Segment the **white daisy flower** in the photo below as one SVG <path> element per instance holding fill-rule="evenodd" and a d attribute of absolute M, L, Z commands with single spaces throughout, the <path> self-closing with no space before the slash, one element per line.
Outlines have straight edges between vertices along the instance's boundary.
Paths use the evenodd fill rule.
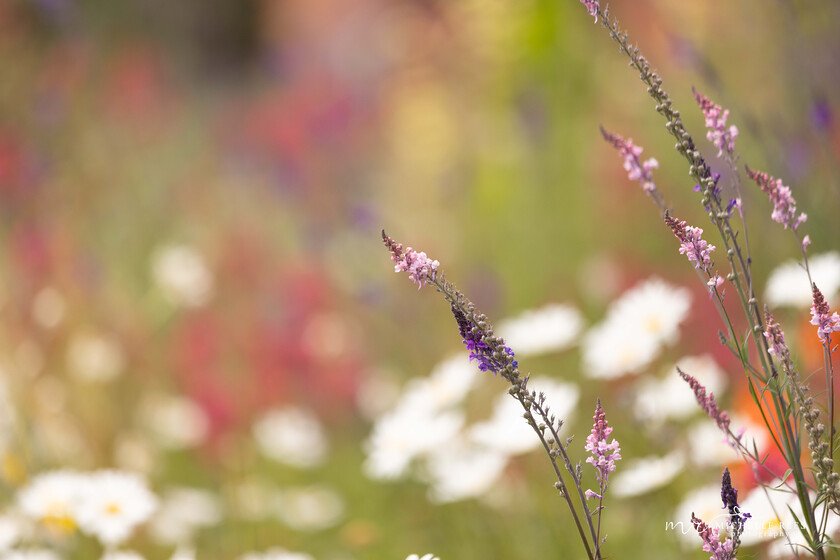
<path fill-rule="evenodd" d="M 32 532 L 31 521 L 17 514 L 11 513 L 0 515 L 0 553 L 10 550 L 15 545 L 29 537 Z"/>
<path fill-rule="evenodd" d="M 320 465 L 326 457 L 328 450 L 328 444 L 325 433 L 317 416 L 305 409 L 293 406 L 271 409 L 257 420 L 253 427 L 253 432 L 260 450 L 267 457 L 287 465 L 300 468 L 310 468 Z"/>
<path fill-rule="evenodd" d="M 436 503 L 446 503 L 480 496 L 489 490 L 502 474 L 507 463 L 507 456 L 497 451 L 460 440 L 456 440 L 436 449 L 427 456 L 425 477 L 430 485 L 429 498 Z"/>
<path fill-rule="evenodd" d="M 170 560 L 196 560 L 195 548 L 178 547 L 170 558 Z"/>
<path fill-rule="evenodd" d="M 309 554 L 296 552 L 290 552 L 281 548 L 274 547 L 264 552 L 248 552 L 238 558 L 238 560 L 315 560 Z"/>
<path fill-rule="evenodd" d="M 78 509 L 86 494 L 89 480 L 87 475 L 69 470 L 59 470 L 41 474 L 32 479 L 27 486 L 20 490 L 17 497 L 19 507 L 23 514 L 42 523 L 50 531 L 59 534 L 72 532 L 78 524 Z"/>
<path fill-rule="evenodd" d="M 813 303 L 812 289 L 807 274 L 802 266 L 796 261 L 789 261 L 777 267 L 769 276 L 765 290 L 765 296 L 768 304 L 772 306 L 788 306 L 808 309 Z M 830 252 L 809 257 L 809 266 L 812 278 L 827 299 L 830 300 L 837 296 L 840 286 L 840 252 Z"/>
<path fill-rule="evenodd" d="M 413 459 L 451 440 L 460 430 L 464 422 L 464 417 L 461 412 L 451 411 L 442 412 L 431 410 L 428 406 L 416 404 L 415 406 L 402 406 L 379 418 L 375 423 L 365 446 L 367 454 L 364 470 L 368 477 L 376 479 L 392 479 L 402 476 Z"/>
<path fill-rule="evenodd" d="M 78 508 L 78 524 L 83 531 L 97 538 L 104 544 L 108 546 L 118 545 L 129 537 L 136 526 L 148 520 L 157 507 L 158 501 L 154 494 L 149 490 L 143 478 L 136 474 L 127 472 L 105 470 L 91 474 L 84 497 Z"/>
<path fill-rule="evenodd" d="M 610 494 L 621 497 L 626 497 L 640 495 L 665 486 L 679 474 L 684 467 L 685 461 L 681 452 L 674 452 L 662 457 L 653 456 L 623 461 L 622 468 L 611 477 L 609 490 Z"/>
<path fill-rule="evenodd" d="M 175 487 L 167 490 L 163 495 L 160 507 L 150 522 L 150 531 L 153 538 L 160 543 L 174 545 L 187 543 L 191 542 L 196 531 L 202 528 L 216 525 L 222 521 L 222 507 L 220 498 L 212 492 L 203 489 L 184 487 Z"/>
<path fill-rule="evenodd" d="M 110 551 L 106 551 L 101 558 L 101 560 L 145 560 L 143 556 L 138 553 L 139 552 L 128 550 L 112 550 Z"/>
<path fill-rule="evenodd" d="M 316 531 L 332 527 L 340 521 L 344 513 L 345 505 L 340 495 L 330 488 L 322 485 L 315 485 L 306 487 L 288 488 L 281 490 L 277 500 L 275 513 L 279 520 L 292 529 L 298 531 Z"/>
<path fill-rule="evenodd" d="M 186 307 L 199 307 L 205 305 L 211 298 L 213 294 L 214 282 L 213 277 L 202 257 L 194 248 L 184 245 L 168 245 L 157 250 L 152 258 L 152 277 L 165 298 L 174 305 Z"/>
<path fill-rule="evenodd" d="M 585 370 L 589 376 L 596 378 L 613 378 L 629 373 L 636 373 L 650 363 L 659 353 L 664 345 L 673 344 L 677 339 L 679 326 L 686 317 L 690 307 L 690 298 L 688 290 L 672 286 L 657 278 L 650 278 L 627 291 L 612 304 L 604 321 L 589 330 L 583 339 L 583 358 Z"/>
<path fill-rule="evenodd" d="M 47 549 L 32 548 L 28 548 L 24 550 L 12 550 L 7 552 L 0 557 L 0 560 L 62 560 L 60 556 L 55 552 Z"/>
<path fill-rule="evenodd" d="M 538 309 L 526 311 L 516 317 L 499 322 L 496 330 L 498 334 L 504 338 L 507 346 L 513 349 L 518 357 L 542 354 L 549 352 L 562 350 L 570 346 L 576 339 L 582 329 L 583 318 L 580 312 L 572 306 L 564 304 L 550 304 Z"/>
<path fill-rule="evenodd" d="M 497 396 L 492 416 L 489 420 L 473 424 L 469 430 L 469 438 L 477 444 L 504 454 L 513 455 L 525 453 L 541 446 L 540 440 L 522 416 L 523 412 L 521 404 L 506 392 Z M 561 382 L 545 377 L 532 377 L 528 384 L 529 388 L 546 394 L 546 404 L 550 409 L 550 414 L 554 414 L 559 419 L 567 420 L 575 409 L 579 396 L 579 389 L 573 384 Z"/>
<path fill-rule="evenodd" d="M 733 449 L 713 419 L 707 418 L 689 426 L 686 439 L 689 445 L 689 457 L 692 463 L 698 466 L 713 466 L 720 467 L 741 461 L 740 453 Z M 741 441 L 745 447 L 751 451 L 756 447 L 761 454 L 769 441 L 765 426 L 756 424 L 741 416 L 736 415 L 731 418 L 732 431 L 737 434 L 743 430 Z"/>
<path fill-rule="evenodd" d="M 638 419 L 656 424 L 668 419 L 679 419 L 688 417 L 701 411 L 693 391 L 677 373 L 677 367 L 696 378 L 707 390 L 719 398 L 726 385 L 726 377 L 710 355 L 685 357 L 667 369 L 663 378 L 655 379 L 647 378 L 639 384 L 634 401 L 634 414 Z"/>
<path fill-rule="evenodd" d="M 421 407 L 428 407 L 433 410 L 442 410 L 459 404 L 476 384 L 482 379 L 477 373 L 475 365 L 470 363 L 469 357 L 463 351 L 438 364 L 427 378 L 415 378 L 409 382 L 395 408 L 406 407 L 412 408 Z"/>

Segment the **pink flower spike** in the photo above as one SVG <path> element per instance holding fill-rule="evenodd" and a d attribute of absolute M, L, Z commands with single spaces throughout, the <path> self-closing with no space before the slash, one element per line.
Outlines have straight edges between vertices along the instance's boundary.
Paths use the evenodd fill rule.
<path fill-rule="evenodd" d="M 590 434 L 586 440 L 585 450 L 593 455 L 585 460 L 596 468 L 600 489 L 600 494 L 588 489 L 586 493 L 587 498 L 597 497 L 601 499 L 608 485 L 609 474 L 615 470 L 615 461 L 621 459 L 619 443 L 614 439 L 608 443 L 608 438 L 614 429 L 608 426 L 604 410 L 601 405 L 600 399 L 598 399 L 595 413 L 593 417 L 594 423 Z"/>
<path fill-rule="evenodd" d="M 786 229 L 789 228 L 796 231 L 800 225 L 807 220 L 807 214 L 801 213 L 797 218 L 796 213 L 796 202 L 792 196 L 790 188 L 784 185 L 780 179 L 776 179 L 766 173 L 755 171 L 746 166 L 747 176 L 751 179 L 769 196 L 770 200 L 774 207 L 771 217 L 775 221 L 783 225 Z"/>
<path fill-rule="evenodd" d="M 706 394 L 706 389 L 693 376 L 689 375 L 677 368 L 679 375 L 687 382 L 694 393 L 697 401 L 701 408 L 715 421 L 717 425 L 728 437 L 730 424 L 730 420 L 726 412 L 720 411 L 715 401 L 714 393 Z"/>
<path fill-rule="evenodd" d="M 715 104 L 707 97 L 693 89 L 694 96 L 704 115 L 705 119 L 705 125 L 708 130 L 707 135 L 707 139 L 715 145 L 719 150 L 718 157 L 722 155 L 724 151 L 731 155 L 734 151 L 734 141 L 738 134 L 738 129 L 734 125 L 727 128 L 726 123 L 729 114 L 729 110 L 723 110 L 721 106 Z"/>
<path fill-rule="evenodd" d="M 708 272 L 711 264 L 710 254 L 716 247 L 709 244 L 701 238 L 704 229 L 687 225 L 686 222 L 675 219 L 666 212 L 664 220 L 681 243 L 679 252 L 686 255 L 690 262 L 695 262 L 695 267 Z"/>
<path fill-rule="evenodd" d="M 428 278 L 435 279 L 439 261 L 429 259 L 424 252 L 416 252 L 410 247 L 403 250 L 402 244 L 397 243 L 382 230 L 383 241 L 391 253 L 392 260 L 395 262 L 395 272 L 407 271 L 411 281 L 417 284 L 419 290 L 425 283 Z"/>
<path fill-rule="evenodd" d="M 652 169 L 658 169 L 658 163 L 656 159 L 650 158 L 642 163 L 639 157 L 643 150 L 642 147 L 634 145 L 632 139 L 625 140 L 621 136 L 608 132 L 601 126 L 601 131 L 603 136 L 612 146 L 618 150 L 620 155 L 624 161 L 623 165 L 625 170 L 628 171 L 628 179 L 635 181 L 639 181 L 643 189 L 649 196 L 656 192 L 656 188 L 652 176 Z"/>
<path fill-rule="evenodd" d="M 832 332 L 840 331 L 840 316 L 836 312 L 831 314 L 829 306 L 820 290 L 817 288 L 816 284 L 812 284 L 813 296 L 814 304 L 811 309 L 812 319 L 810 323 L 817 327 L 818 336 L 821 341 L 825 342 Z"/>
<path fill-rule="evenodd" d="M 720 542 L 720 537 L 719 528 L 715 527 L 710 527 L 692 513 L 692 523 L 700 536 L 703 543 L 702 549 L 710 554 L 710 560 L 730 560 L 733 553 L 734 544 L 730 538 Z"/>
<path fill-rule="evenodd" d="M 585 6 L 588 12 L 588 14 L 594 16 L 595 20 L 596 24 L 598 20 L 598 12 L 600 8 L 599 4 L 599 0 L 580 0 Z"/>

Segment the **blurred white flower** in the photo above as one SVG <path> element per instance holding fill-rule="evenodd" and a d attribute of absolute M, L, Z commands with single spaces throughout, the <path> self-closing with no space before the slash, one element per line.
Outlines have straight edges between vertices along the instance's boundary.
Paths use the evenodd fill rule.
<path fill-rule="evenodd" d="M 550 304 L 538 309 L 526 311 L 516 317 L 499 322 L 496 331 L 499 336 L 503 337 L 507 346 L 513 349 L 517 357 L 521 357 L 562 350 L 570 346 L 579 334 L 583 325 L 583 317 L 577 309 L 569 305 L 563 304 Z"/>
<path fill-rule="evenodd" d="M 290 552 L 283 549 L 275 547 L 263 552 L 248 552 L 238 557 L 238 560 L 315 560 L 309 554 L 296 552 Z"/>
<path fill-rule="evenodd" d="M 785 512 L 787 521 L 783 526 L 787 535 L 778 537 L 767 547 L 767 558 L 772 560 L 784 558 L 801 558 L 808 555 L 807 550 L 807 542 L 798 525 L 789 512 Z M 829 514 L 826 518 L 825 535 L 832 537 L 835 543 L 837 534 L 840 529 L 840 519 L 837 515 Z M 824 502 L 815 507 L 815 518 L 820 521 L 824 517 Z M 788 503 L 796 510 L 798 503 Z M 814 497 L 811 493 L 812 504 Z"/>
<path fill-rule="evenodd" d="M 78 379 L 95 382 L 106 382 L 118 377 L 123 371 L 125 361 L 121 346 L 115 337 L 91 333 L 76 333 L 69 341 L 67 353 L 67 364 L 69 372 Z"/>
<path fill-rule="evenodd" d="M 463 413 L 452 411 L 439 412 L 418 404 L 414 406 L 402 406 L 379 418 L 375 423 L 364 447 L 368 455 L 363 469 L 368 477 L 376 479 L 390 479 L 400 477 L 413 459 L 451 440 L 460 430 L 464 421 Z"/>
<path fill-rule="evenodd" d="M 47 549 L 32 548 L 28 548 L 24 550 L 12 550 L 7 552 L 0 556 L 0 560 L 62 560 L 60 556 L 55 552 Z"/>
<path fill-rule="evenodd" d="M 721 466 L 741 461 L 740 454 L 730 446 L 725 437 L 716 424 L 714 420 L 707 418 L 694 424 L 688 428 L 686 439 L 689 445 L 689 457 L 692 463 L 698 466 Z M 750 451 L 756 447 L 760 453 L 764 450 L 768 442 L 768 437 L 765 426 L 754 423 L 739 415 L 732 415 L 731 420 L 732 431 L 737 434 L 743 430 L 741 441 Z"/>
<path fill-rule="evenodd" d="M 19 515 L 11 513 L 0 515 L 0 552 L 8 551 L 16 544 L 27 538 L 32 531 L 31 522 Z"/>
<path fill-rule="evenodd" d="M 144 557 L 137 552 L 128 550 L 113 550 L 109 551 L 106 551 L 101 558 L 101 560 L 144 560 Z"/>
<path fill-rule="evenodd" d="M 780 537 L 785 540 L 783 535 L 787 533 L 792 542 L 804 542 L 795 520 L 791 514 L 789 508 L 799 511 L 798 501 L 792 492 L 758 487 L 748 493 L 739 503 L 741 511 L 750 514 L 751 518 L 747 518 L 741 539 L 743 546 L 751 546 L 758 543 Z"/>
<path fill-rule="evenodd" d="M 165 298 L 172 304 L 187 307 L 199 307 L 205 305 L 211 298 L 213 294 L 214 282 L 213 277 L 202 257 L 194 248 L 184 245 L 168 245 L 157 250 L 152 257 L 152 274 L 155 282 Z"/>
<path fill-rule="evenodd" d="M 407 557 L 406 560 L 439 560 L 439 558 L 430 553 L 424 555 L 420 557 L 416 554 L 412 554 Z"/>
<path fill-rule="evenodd" d="M 640 495 L 665 486 L 684 468 L 685 460 L 681 452 L 674 452 L 661 458 L 655 456 L 625 460 L 620 468 L 612 477 L 610 481 L 610 494 L 621 497 L 626 497 Z"/>
<path fill-rule="evenodd" d="M 321 464 L 327 455 L 328 445 L 325 433 L 317 416 L 307 410 L 293 406 L 271 409 L 255 422 L 253 429 L 254 436 L 262 453 L 274 460 L 290 466 L 302 468 L 311 468 Z"/>
<path fill-rule="evenodd" d="M 492 415 L 489 420 L 473 424 L 468 431 L 471 440 L 485 447 L 507 455 L 513 455 L 527 452 L 541 446 L 539 439 L 523 417 L 522 405 L 505 391 L 496 398 Z M 561 382 L 545 377 L 532 377 L 528 384 L 529 389 L 545 393 L 546 397 L 545 405 L 551 409 L 549 413 L 564 421 L 564 426 L 573 413 L 579 397 L 579 389 L 573 384 Z"/>
<path fill-rule="evenodd" d="M 507 463 L 507 456 L 499 452 L 473 443 L 460 440 L 454 440 L 437 448 L 427 456 L 425 477 L 430 485 L 429 498 L 436 503 L 446 503 L 480 496 L 490 489 L 502 474 Z"/>
<path fill-rule="evenodd" d="M 34 297 L 32 309 L 32 316 L 36 323 L 43 328 L 50 329 L 54 328 L 60 324 L 65 314 L 65 302 L 63 296 L 54 288 L 48 287 L 39 291 Z"/>
<path fill-rule="evenodd" d="M 691 522 L 692 513 L 709 525 L 714 526 L 726 521 L 728 514 L 723 508 L 721 497 L 721 484 L 717 483 L 702 487 L 691 491 L 687 494 L 676 508 L 672 519 L 666 520 L 666 530 L 672 531 L 678 535 L 685 548 L 698 548 L 700 543 L 699 537 Z"/>
<path fill-rule="evenodd" d="M 427 407 L 433 410 L 442 410 L 459 404 L 480 379 L 474 364 L 471 364 L 468 355 L 463 351 L 438 364 L 428 377 L 412 379 L 407 385 L 395 408 L 406 407 L 410 408 Z"/>
<path fill-rule="evenodd" d="M 629 373 L 637 373 L 659 355 L 663 345 L 673 344 L 677 339 L 679 326 L 686 317 L 690 307 L 690 297 L 687 289 L 672 286 L 657 278 L 650 278 L 627 291 L 611 305 L 604 320 L 586 333 L 583 340 L 583 357 L 585 372 L 592 378 L 613 378 Z"/>
<path fill-rule="evenodd" d="M 804 268 L 797 261 L 789 261 L 777 267 L 769 276 L 765 291 L 765 296 L 768 304 L 772 306 L 788 306 L 808 309 L 813 303 L 811 286 Z M 830 252 L 809 257 L 809 266 L 812 279 L 817 285 L 828 301 L 836 297 L 840 288 L 840 252 Z"/>
<path fill-rule="evenodd" d="M 322 485 L 314 485 L 309 487 L 288 488 L 281 490 L 277 500 L 275 512 L 280 521 L 293 530 L 302 531 L 315 531 L 325 529 L 336 525 L 340 520 L 344 512 L 344 503 L 342 499 L 334 490 Z"/>
<path fill-rule="evenodd" d="M 109 546 L 119 544 L 128 538 L 136 526 L 148 520 L 157 507 L 158 501 L 154 494 L 150 491 L 142 477 L 133 473 L 107 470 L 96 472 L 90 475 L 86 491 L 78 509 L 78 524 L 83 531 L 99 539 L 101 543 Z"/>
<path fill-rule="evenodd" d="M 196 531 L 204 527 L 209 527 L 220 523 L 222 519 L 222 507 L 220 498 L 212 492 L 203 489 L 183 487 L 175 487 L 165 491 L 162 497 L 160 506 L 150 523 L 150 532 L 153 538 L 159 543 L 172 545 L 186 544 L 191 542 Z"/>
<path fill-rule="evenodd" d="M 23 514 L 43 524 L 49 531 L 59 534 L 73 532 L 78 524 L 77 512 L 85 496 L 88 485 L 88 476 L 68 469 L 44 473 L 36 476 L 17 495 L 18 506 Z"/>
<path fill-rule="evenodd" d="M 677 367 L 696 378 L 707 390 L 707 394 L 712 391 L 719 399 L 726 384 L 726 377 L 710 355 L 684 357 L 674 365 L 665 369 L 665 377 L 657 379 L 645 378 L 637 387 L 634 405 L 634 414 L 638 419 L 656 424 L 668 419 L 680 419 L 702 412 L 690 387 L 677 373 Z"/>
<path fill-rule="evenodd" d="M 140 406 L 140 412 L 143 422 L 151 431 L 158 443 L 164 447 L 172 449 L 178 449 L 195 447 L 204 442 L 209 430 L 209 422 L 204 412 L 198 404 L 186 397 L 174 395 L 159 395 L 149 396 Z"/>
<path fill-rule="evenodd" d="M 170 560 L 196 560 L 195 549 L 183 547 L 178 547 L 170 558 Z"/>

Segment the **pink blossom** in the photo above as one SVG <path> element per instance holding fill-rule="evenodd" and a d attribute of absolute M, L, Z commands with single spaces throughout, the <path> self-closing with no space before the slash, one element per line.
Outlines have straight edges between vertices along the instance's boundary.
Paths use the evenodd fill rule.
<path fill-rule="evenodd" d="M 697 401 L 700 406 L 716 423 L 721 430 L 728 434 L 730 425 L 730 419 L 725 411 L 720 411 L 715 401 L 713 392 L 707 395 L 705 387 L 700 384 L 693 376 L 689 375 L 677 368 L 679 375 L 687 382 L 694 393 Z"/>
<path fill-rule="evenodd" d="M 586 498 L 602 497 L 607 486 L 609 474 L 615 470 L 615 461 L 621 459 L 619 443 L 614 439 L 608 443 L 608 439 L 614 428 L 609 427 L 599 398 L 593 418 L 594 422 L 590 435 L 586 439 L 585 449 L 593 455 L 585 460 L 597 469 L 597 475 L 600 485 L 600 494 L 590 490 L 586 491 Z"/>
<path fill-rule="evenodd" d="M 425 283 L 428 278 L 435 279 L 437 269 L 440 263 L 436 260 L 429 259 L 424 252 L 417 252 L 410 247 L 403 250 L 402 244 L 396 243 L 393 239 L 386 235 L 383 229 L 382 234 L 384 243 L 391 253 L 392 259 L 395 263 L 395 272 L 407 271 L 411 281 L 417 284 L 419 290 Z"/>
<path fill-rule="evenodd" d="M 650 158 L 642 163 L 639 158 L 643 150 L 642 147 L 634 145 L 632 139 L 625 139 L 618 135 L 609 132 L 601 128 L 602 136 L 615 148 L 619 150 L 619 154 L 624 160 L 623 166 L 628 173 L 628 179 L 635 181 L 639 181 L 647 195 L 653 194 L 656 190 L 651 171 L 658 168 L 658 163 L 656 159 Z"/>
<path fill-rule="evenodd" d="M 714 104 L 709 98 L 693 89 L 694 96 L 704 115 L 705 119 L 705 125 L 707 129 L 707 139 L 715 145 L 719 150 L 718 157 L 720 157 L 725 149 L 729 153 L 734 152 L 734 141 L 738 134 L 738 130 L 736 126 L 726 127 L 726 120 L 729 114 L 729 110 L 723 110 L 721 106 Z"/>
<path fill-rule="evenodd" d="M 580 0 L 585 6 L 589 14 L 595 17 L 595 24 L 598 20 L 598 12 L 600 8 L 599 4 L 599 0 Z"/>
<path fill-rule="evenodd" d="M 771 202 L 774 206 L 771 216 L 774 221 L 784 225 L 785 229 L 790 228 L 796 231 L 800 225 L 807 220 L 807 214 L 801 213 L 797 218 L 796 213 L 796 202 L 792 196 L 790 188 L 784 185 L 781 179 L 776 179 L 766 173 L 755 171 L 747 167 L 746 170 L 747 174 L 769 197 Z"/>
<path fill-rule="evenodd" d="M 710 554 L 710 560 L 730 560 L 733 554 L 733 550 L 734 544 L 730 538 L 720 542 L 719 528 L 715 527 L 710 527 L 692 513 L 692 523 L 697 531 L 703 542 L 702 549 Z"/>
<path fill-rule="evenodd" d="M 664 220 L 674 233 L 681 243 L 679 252 L 686 255 L 690 262 L 695 262 L 695 268 L 700 268 L 707 272 L 711 263 L 710 254 L 716 247 L 710 244 L 701 238 L 703 229 L 697 227 L 689 226 L 683 221 L 677 220 L 666 213 Z"/>
<path fill-rule="evenodd" d="M 811 309 L 812 319 L 810 323 L 818 328 L 818 336 L 820 340 L 825 341 L 828 336 L 833 332 L 840 331 L 840 316 L 836 312 L 832 314 L 830 311 L 829 306 L 820 290 L 817 288 L 816 284 L 812 284 L 813 296 L 814 304 Z"/>

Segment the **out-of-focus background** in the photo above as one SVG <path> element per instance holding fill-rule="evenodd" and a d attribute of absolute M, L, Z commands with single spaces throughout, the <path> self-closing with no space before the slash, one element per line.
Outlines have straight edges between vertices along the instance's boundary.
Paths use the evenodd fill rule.
<path fill-rule="evenodd" d="M 698 537 L 665 527 L 693 510 L 713 512 L 722 465 L 728 464 L 745 497 L 757 486 L 752 473 L 730 454 L 673 379 L 673 364 L 681 360 L 709 385 L 744 426 L 758 426 L 737 366 L 717 341 L 718 319 L 706 293 L 639 184 L 628 181 L 617 153 L 599 136 L 598 125 L 632 139 L 660 162 L 654 178 L 678 217 L 711 231 L 686 169 L 635 73 L 578 0 L 323 0 L 163 1 L 10 0 L 0 3 L 0 364 L 2 375 L 0 549 L 49 549 L 64 559 L 99 558 L 106 547 L 137 551 L 150 560 L 170 558 L 286 558 L 276 547 L 324 560 L 385 559 L 432 551 L 443 560 L 585 557 L 564 504 L 552 487 L 552 470 L 503 399 L 504 381 L 469 366 L 447 305 L 430 289 L 418 290 L 394 272 L 379 235 L 382 228 L 399 241 L 427 252 L 507 336 L 523 367 L 544 383 L 582 462 L 596 396 L 600 396 L 623 450 L 603 522 L 609 556 L 619 558 L 701 557 Z M 840 9 L 835 2 L 621 0 L 610 6 L 659 72 L 698 144 L 729 185 L 730 174 L 707 141 L 692 85 L 731 111 L 742 161 L 783 179 L 809 217 L 806 227 L 833 305 L 840 285 L 838 207 Z M 741 184 L 758 293 L 774 303 L 804 372 L 822 364 L 815 335 L 808 328 L 807 284 L 788 261 L 799 254 L 793 235 L 769 220 L 770 204 L 753 184 Z M 115 521 L 77 514 L 79 477 L 103 476 L 103 468 L 143 475 L 121 486 L 125 502 L 105 506 Z M 760 555 L 773 536 L 763 533 L 748 543 Z M 645 341 L 629 318 L 647 317 Z M 769 516 L 765 530 L 783 522 Z"/>

